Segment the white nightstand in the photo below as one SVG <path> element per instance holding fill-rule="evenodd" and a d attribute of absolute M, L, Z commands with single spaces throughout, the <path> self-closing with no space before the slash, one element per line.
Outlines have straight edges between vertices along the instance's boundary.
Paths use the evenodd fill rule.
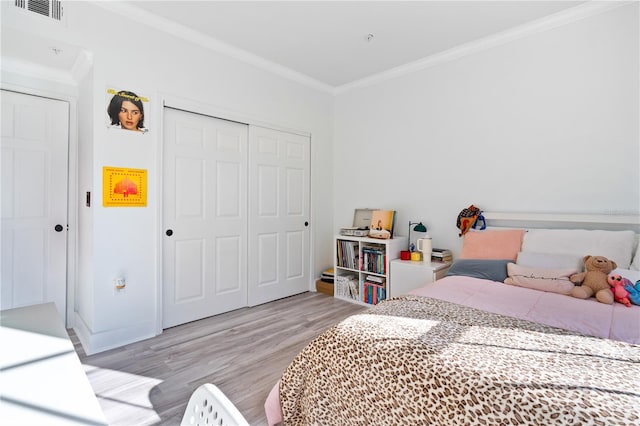
<path fill-rule="evenodd" d="M 414 289 L 444 277 L 452 263 L 448 262 L 444 263 L 436 262 L 426 262 L 395 259 L 390 263 L 390 278 L 389 293 L 388 297 L 393 297 L 405 294 Z"/>

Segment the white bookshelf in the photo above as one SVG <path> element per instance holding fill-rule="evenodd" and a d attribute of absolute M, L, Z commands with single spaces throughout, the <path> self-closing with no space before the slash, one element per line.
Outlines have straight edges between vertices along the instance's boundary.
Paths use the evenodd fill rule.
<path fill-rule="evenodd" d="M 356 303 L 367 305 L 374 304 L 389 297 L 390 291 L 390 277 L 391 261 L 400 257 L 401 250 L 407 250 L 407 237 L 398 237 L 386 240 L 366 237 L 358 237 L 337 235 L 334 239 L 334 297 Z"/>

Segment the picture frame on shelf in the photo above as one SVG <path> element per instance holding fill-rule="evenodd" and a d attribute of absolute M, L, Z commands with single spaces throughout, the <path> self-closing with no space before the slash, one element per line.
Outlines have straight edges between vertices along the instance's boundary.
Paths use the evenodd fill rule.
<path fill-rule="evenodd" d="M 371 217 L 371 221 L 369 233 L 369 237 L 381 239 L 389 239 L 393 238 L 393 233 L 395 221 L 395 210 L 373 210 Z"/>

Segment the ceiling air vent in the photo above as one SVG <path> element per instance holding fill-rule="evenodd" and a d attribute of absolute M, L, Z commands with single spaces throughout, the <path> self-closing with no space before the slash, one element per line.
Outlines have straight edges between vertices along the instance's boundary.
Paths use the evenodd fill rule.
<path fill-rule="evenodd" d="M 15 0 L 15 6 L 22 9 L 59 21 L 62 19 L 63 11 L 61 1 L 57 0 Z"/>

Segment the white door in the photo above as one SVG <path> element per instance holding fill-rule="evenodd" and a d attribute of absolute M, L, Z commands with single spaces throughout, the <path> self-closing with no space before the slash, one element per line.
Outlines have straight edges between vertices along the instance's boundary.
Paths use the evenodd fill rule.
<path fill-rule="evenodd" d="M 247 204 L 247 141 L 248 127 L 242 124 L 165 107 L 164 125 L 163 180 L 163 219 L 164 223 L 163 248 L 163 328 L 169 327 L 247 306 Z"/>
<path fill-rule="evenodd" d="M 54 301 L 61 318 L 65 321 L 66 303 L 68 153 L 69 108 L 66 102 L 11 92 L 2 90 L 1 94 L 2 100 L 1 142 L 2 148 L 2 182 L 1 186 L 2 236 L 1 308 L 5 309 Z"/>
<path fill-rule="evenodd" d="M 249 278 L 249 305 L 252 306 L 307 291 L 310 284 L 310 243 L 309 239 L 310 181 L 310 137 L 254 126 L 250 126 L 249 135 L 250 157 L 249 172 Z"/>

